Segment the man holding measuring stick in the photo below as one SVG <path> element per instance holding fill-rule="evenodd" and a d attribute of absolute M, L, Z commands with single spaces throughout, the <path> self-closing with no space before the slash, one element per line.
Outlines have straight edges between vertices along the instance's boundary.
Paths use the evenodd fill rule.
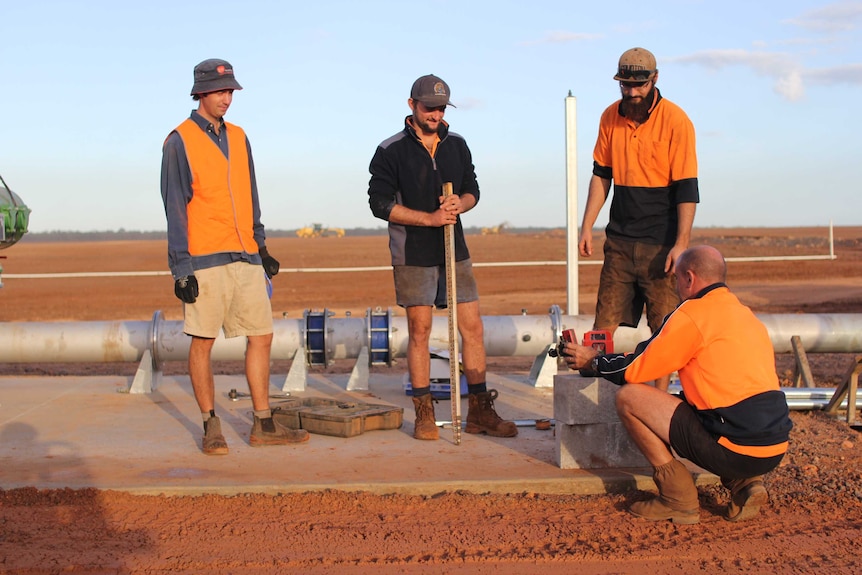
<path fill-rule="evenodd" d="M 389 222 L 390 249 L 397 303 L 406 309 L 409 336 L 407 358 L 416 413 L 414 439 L 437 440 L 439 436 L 430 388 L 430 339 L 434 307 L 445 308 L 456 302 L 455 310 L 450 310 L 450 331 L 461 335 L 464 372 L 468 384 L 469 405 L 465 429 L 466 433 L 485 433 L 498 437 L 513 437 L 517 435 L 516 425 L 499 417 L 494 407 L 497 390 L 487 390 L 485 380 L 486 365 L 482 319 L 479 311 L 478 292 L 459 215 L 472 209 L 479 201 L 479 189 L 469 148 L 461 136 L 450 131 L 443 118 L 447 106 L 451 105 L 449 85 L 435 75 L 425 75 L 414 81 L 408 103 L 412 113 L 405 120 L 403 130 L 381 143 L 370 162 L 369 205 L 374 216 Z M 457 340 L 450 334 L 450 362 L 456 362 L 452 372 L 457 373 Z M 447 271 L 446 231 L 451 233 L 450 250 L 452 263 Z M 452 379 L 453 398 L 459 399 L 459 380 Z M 453 405 L 453 421 L 459 419 L 458 405 Z M 460 426 L 456 426 L 455 441 L 460 442 Z M 451 195 L 443 194 L 446 183 L 451 187 Z M 448 294 L 447 283 L 458 287 Z"/>

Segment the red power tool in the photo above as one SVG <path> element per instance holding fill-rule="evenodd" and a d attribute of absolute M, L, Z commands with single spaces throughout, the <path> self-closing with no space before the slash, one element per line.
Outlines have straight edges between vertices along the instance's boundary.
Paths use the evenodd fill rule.
<path fill-rule="evenodd" d="M 611 334 L 609 330 L 589 330 L 584 335 L 582 345 L 586 347 L 592 347 L 597 350 L 603 355 L 606 354 L 613 353 L 613 342 Z"/>
<path fill-rule="evenodd" d="M 592 347 L 597 350 L 602 354 L 613 353 L 613 342 L 611 334 L 609 330 L 591 330 L 585 332 L 583 340 L 581 344 L 586 347 Z M 548 354 L 552 357 L 563 356 L 562 350 L 567 342 L 572 343 L 577 342 L 577 337 L 574 329 L 565 329 L 561 334 L 560 341 L 557 346 L 550 349 Z"/>

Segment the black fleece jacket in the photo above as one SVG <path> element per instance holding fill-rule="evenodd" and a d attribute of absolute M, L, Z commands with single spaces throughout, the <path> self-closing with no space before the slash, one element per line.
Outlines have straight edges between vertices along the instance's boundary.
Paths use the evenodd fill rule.
<path fill-rule="evenodd" d="M 370 163 L 369 205 L 374 216 L 387 221 L 395 204 L 411 209 L 431 213 L 438 210 L 443 182 L 452 182 L 453 193 L 460 195 L 471 194 L 479 201 L 479 189 L 470 151 L 463 137 L 449 130 L 445 122 L 441 123 L 438 133 L 440 139 L 433 157 L 429 153 L 408 121 L 407 117 L 404 129 L 379 145 Z M 389 222 L 389 230 L 392 265 L 434 266 L 445 264 L 444 227 L 406 226 Z M 455 229 L 456 260 L 461 261 L 470 258 L 459 216 Z"/>

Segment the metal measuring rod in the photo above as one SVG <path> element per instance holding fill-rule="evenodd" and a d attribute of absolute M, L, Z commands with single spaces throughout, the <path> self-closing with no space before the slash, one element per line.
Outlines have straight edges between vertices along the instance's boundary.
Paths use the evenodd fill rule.
<path fill-rule="evenodd" d="M 456 445 L 460 445 L 461 439 L 460 381 L 457 312 L 455 256 L 455 224 L 446 224 L 444 228 L 445 248 L 445 266 L 447 297 L 449 353 L 450 377 L 450 392 L 452 419 L 453 440 Z M 453 194 L 452 182 L 445 182 L 442 187 L 442 191 L 444 198 Z"/>

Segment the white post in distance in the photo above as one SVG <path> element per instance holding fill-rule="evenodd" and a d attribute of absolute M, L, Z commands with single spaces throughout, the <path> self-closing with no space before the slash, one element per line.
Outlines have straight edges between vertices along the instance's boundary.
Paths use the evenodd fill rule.
<path fill-rule="evenodd" d="M 567 218 L 566 222 L 567 234 L 567 315 L 578 315 L 579 301 L 578 217 L 578 185 L 577 162 L 576 113 L 576 99 L 570 90 L 565 100 L 566 134 L 566 189 L 567 197 L 566 208 Z"/>

